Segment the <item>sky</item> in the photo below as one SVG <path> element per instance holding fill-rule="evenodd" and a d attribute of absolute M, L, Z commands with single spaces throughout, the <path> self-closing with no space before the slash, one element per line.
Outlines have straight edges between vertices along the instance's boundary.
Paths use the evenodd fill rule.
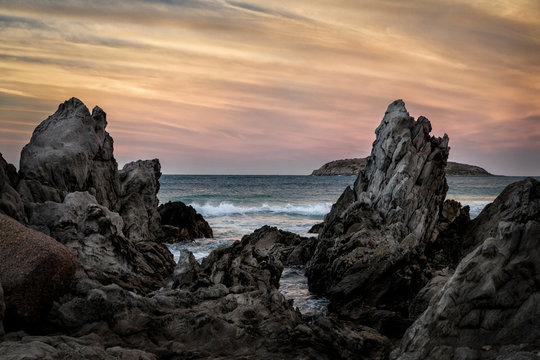
<path fill-rule="evenodd" d="M 107 113 L 108 131 L 115 140 L 115 156 L 120 166 L 132 160 L 160 158 L 163 174 L 307 174 L 330 160 L 368 156 L 375 137 L 374 132 L 390 102 L 403 98 L 412 117 L 429 117 L 435 136 L 450 135 L 450 160 L 481 166 L 493 173 L 507 175 L 540 175 L 540 0 L 498 0 L 377 0 L 237 0 L 114 0 L 0 0 L 0 153 L 18 167 L 20 151 L 29 140 L 34 128 L 71 96 L 81 99 L 91 110 L 97 104 Z"/>

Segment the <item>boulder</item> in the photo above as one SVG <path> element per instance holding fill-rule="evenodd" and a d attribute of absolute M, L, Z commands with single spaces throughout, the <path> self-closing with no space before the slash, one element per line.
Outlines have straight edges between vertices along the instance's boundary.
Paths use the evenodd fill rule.
<path fill-rule="evenodd" d="M 125 237 L 123 233 L 124 224 L 121 216 L 98 204 L 97 200 L 87 192 L 74 192 L 66 195 L 62 203 L 47 201 L 43 203 L 29 203 L 26 207 L 29 226 L 51 236 L 75 252 L 86 276 L 106 283 L 115 283 L 127 289 L 139 292 L 144 292 L 161 287 L 163 279 L 171 274 L 175 265 L 172 255 L 163 245 L 150 241 L 135 242 Z"/>
<path fill-rule="evenodd" d="M 0 280 L 4 293 L 4 301 L 6 306 L 4 324 L 9 329 L 31 326 L 41 321 L 47 315 L 52 303 L 68 289 L 73 281 L 77 265 L 75 258 L 70 250 L 55 240 L 39 232 L 29 229 L 10 217 L 0 214 Z"/>
<path fill-rule="evenodd" d="M 4 329 L 3 324 L 5 308 L 4 296 L 3 289 L 1 282 L 0 283 L 0 336 L 1 338 L 4 334 Z"/>
<path fill-rule="evenodd" d="M 189 206 L 179 201 L 174 202 L 168 202 L 159 206 L 158 210 L 161 217 L 161 221 L 165 235 L 164 240 L 165 242 L 172 243 L 182 241 L 188 241 L 199 238 L 213 238 L 213 232 L 210 226 L 204 218 L 191 206 Z"/>
<path fill-rule="evenodd" d="M 24 205 L 20 196 L 14 188 L 17 186 L 18 180 L 15 168 L 12 164 L 8 164 L 0 153 L 0 212 L 9 216 L 19 221 L 23 222 L 25 218 L 24 211 Z"/>
<path fill-rule="evenodd" d="M 457 267 L 454 274 L 431 300 L 427 309 L 407 331 L 403 338 L 399 358 L 404 360 L 432 358 L 444 359 L 466 359 L 535 358 L 540 350 L 540 308 L 538 304 L 540 299 L 540 183 L 532 177 L 508 186 L 491 205 L 483 210 L 471 231 L 471 239 L 480 236 L 480 229 L 484 230 L 484 241 L 462 260 Z M 491 229 L 495 224 L 498 230 Z"/>
<path fill-rule="evenodd" d="M 18 189 L 25 202 L 43 202 L 48 200 L 57 202 L 61 202 L 66 194 L 75 191 L 88 191 L 95 196 L 99 204 L 113 209 L 116 204 L 120 191 L 119 187 L 117 163 L 113 155 L 113 140 L 105 129 L 107 124 L 105 111 L 96 106 L 91 114 L 86 106 L 79 100 L 74 97 L 59 106 L 58 110 L 41 123 L 34 131 L 30 141 L 22 150 L 20 162 L 20 174 L 21 180 Z"/>
<path fill-rule="evenodd" d="M 329 310 L 343 317 L 362 321 L 394 337 L 399 337 L 408 325 L 408 309 L 409 303 L 430 278 L 423 255 L 425 244 L 431 239 L 438 220 L 447 189 L 444 171 L 449 151 L 448 137 L 438 138 L 429 135 L 431 128 L 429 120 L 422 116 L 416 121 L 410 117 L 401 99 L 390 104 L 380 125 L 376 130 L 376 138 L 365 169 L 360 172 L 353 188 L 348 187 L 326 216 L 315 254 L 308 264 L 306 274 L 308 278 L 310 289 L 327 295 L 330 299 Z"/>
<path fill-rule="evenodd" d="M 118 210 L 124 221 L 124 227 L 123 231 L 125 236 L 134 241 L 155 240 L 162 237 L 160 217 L 158 210 L 158 203 L 157 194 L 160 187 L 159 182 L 161 166 L 158 159 L 151 160 L 140 160 L 126 164 L 119 173 L 119 177 L 121 186 L 121 198 L 117 206 Z"/>

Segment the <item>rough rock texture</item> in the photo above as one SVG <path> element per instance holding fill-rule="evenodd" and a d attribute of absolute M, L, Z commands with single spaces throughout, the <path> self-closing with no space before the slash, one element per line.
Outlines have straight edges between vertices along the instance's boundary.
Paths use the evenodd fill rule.
<path fill-rule="evenodd" d="M 3 288 L 1 282 L 0 283 L 0 340 L 4 333 L 4 328 L 3 323 L 5 310 L 5 306 Z"/>
<path fill-rule="evenodd" d="M 50 237 L 26 227 L 10 217 L 0 214 L 0 282 L 3 288 L 6 307 L 4 325 L 8 328 L 13 328 L 30 325 L 38 322 L 46 316 L 54 300 L 64 293 L 69 287 L 73 281 L 77 264 L 75 258 L 70 250 Z"/>
<path fill-rule="evenodd" d="M 324 226 L 324 222 L 322 222 L 314 225 L 309 229 L 308 233 L 313 233 L 317 234 L 322 230 Z"/>
<path fill-rule="evenodd" d="M 511 358 L 537 358 L 540 351 L 540 308 L 538 304 L 540 300 L 540 188 L 540 182 L 530 178 L 508 186 L 491 205 L 484 209 L 472 232 L 477 237 L 481 228 L 484 232 L 484 241 L 461 261 L 452 277 L 430 302 L 429 307 L 406 333 L 402 342 L 400 359 L 468 359 L 477 358 L 488 359 Z M 497 232 L 491 226 L 496 226 Z"/>
<path fill-rule="evenodd" d="M 158 210 L 161 217 L 161 221 L 165 235 L 163 241 L 165 242 L 172 243 L 182 241 L 188 241 L 199 238 L 213 238 L 213 232 L 210 226 L 201 214 L 197 213 L 195 209 L 191 206 L 188 206 L 182 202 L 178 201 L 174 202 L 168 202 L 159 206 Z"/>
<path fill-rule="evenodd" d="M 24 212 L 24 205 L 20 197 L 20 196 L 14 188 L 17 186 L 18 178 L 15 168 L 12 164 L 8 164 L 0 153 L 0 212 L 5 214 L 20 221 L 24 221 L 25 217 Z"/>
<path fill-rule="evenodd" d="M 31 140 L 22 150 L 20 164 L 20 175 L 21 179 L 18 189 L 25 202 L 43 202 L 49 200 L 57 202 L 61 202 L 67 193 L 75 191 L 88 191 L 95 196 L 100 204 L 112 209 L 116 204 L 119 192 L 117 163 L 113 156 L 113 138 L 104 130 L 107 124 L 105 112 L 98 107 L 94 108 L 91 115 L 86 106 L 79 100 L 74 97 L 59 106 L 58 110 L 41 123 L 33 132 Z"/>
<path fill-rule="evenodd" d="M 126 164 L 119 173 L 121 188 L 121 199 L 117 207 L 120 214 L 124 221 L 124 227 L 123 231 L 125 236 L 135 241 L 151 240 L 155 240 L 162 237 L 160 215 L 157 210 L 158 204 L 157 194 L 160 188 L 159 181 L 161 174 L 161 166 L 158 159 L 151 160 L 140 160 Z"/>
<path fill-rule="evenodd" d="M 315 254 L 308 264 L 307 271 L 310 289 L 327 294 L 331 300 L 329 310 L 342 316 L 362 321 L 392 336 L 398 336 L 407 328 L 408 306 L 412 299 L 429 278 L 424 272 L 423 248 L 433 234 L 447 189 L 444 170 L 449 150 L 448 137 L 438 138 L 430 137 L 431 126 L 429 120 L 422 116 L 416 121 L 407 113 L 403 101 L 399 100 L 390 104 L 382 121 L 376 132 L 376 138 L 365 171 L 360 173 L 352 189 L 348 187 L 326 217 Z"/>
<path fill-rule="evenodd" d="M 95 198 L 87 192 L 75 192 L 66 195 L 62 204 L 50 201 L 42 203 L 31 203 L 26 206 L 29 226 L 51 236 L 68 247 L 74 250 L 87 276 L 105 283 L 115 283 L 127 289 L 143 292 L 161 287 L 161 281 L 171 273 L 175 265 L 171 254 L 164 246 L 152 241 L 146 241 L 134 242 L 124 236 L 123 232 L 124 224 L 120 215 L 111 211 L 99 204 Z"/>
<path fill-rule="evenodd" d="M 354 176 L 358 175 L 361 171 L 365 169 L 367 162 L 367 158 L 356 158 L 352 159 L 344 159 L 332 161 L 323 165 L 318 169 L 313 171 L 311 175 L 314 176 Z"/>

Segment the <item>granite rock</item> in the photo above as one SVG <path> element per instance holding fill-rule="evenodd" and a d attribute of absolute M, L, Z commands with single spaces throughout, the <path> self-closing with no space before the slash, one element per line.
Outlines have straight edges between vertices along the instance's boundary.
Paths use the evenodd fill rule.
<path fill-rule="evenodd" d="M 119 187 L 117 163 L 113 155 L 113 140 L 105 129 L 107 124 L 105 111 L 96 106 L 91 114 L 86 106 L 79 100 L 73 97 L 59 106 L 58 110 L 41 123 L 34 131 L 30 142 L 22 149 L 19 172 L 21 179 L 18 186 L 18 190 L 25 202 L 43 202 L 48 200 L 57 202 L 61 202 L 66 194 L 75 191 L 88 191 L 95 196 L 99 204 L 112 209 L 116 204 L 120 191 Z"/>
<path fill-rule="evenodd" d="M 307 271 L 310 289 L 327 295 L 331 299 L 329 310 L 343 317 L 353 319 L 375 327 L 390 336 L 399 337 L 408 325 L 408 306 L 416 294 L 430 278 L 423 255 L 425 244 L 431 239 L 438 220 L 447 189 L 444 171 L 449 151 L 448 137 L 438 138 L 430 136 L 431 125 L 428 119 L 421 117 L 416 121 L 410 117 L 401 99 L 390 104 L 380 125 L 376 130 L 376 138 L 365 169 L 359 175 L 353 188 L 348 187 L 326 217 L 315 254 L 308 264 Z"/>
<path fill-rule="evenodd" d="M 77 263 L 73 253 L 67 248 L 50 237 L 26 227 L 10 217 L 0 214 L 0 282 L 3 288 L 5 307 L 4 325 L 8 329 L 31 327 L 45 318 L 54 301 L 67 291 L 74 279 Z"/>
<path fill-rule="evenodd" d="M 0 153 L 0 213 L 3 213 L 19 221 L 23 222 L 25 218 L 24 209 L 24 205 L 20 196 L 17 192 L 14 187 L 16 187 L 18 182 L 18 177 L 14 168 L 13 165 L 7 163 Z"/>
<path fill-rule="evenodd" d="M 201 214 L 200 214 L 191 206 L 189 206 L 179 201 L 168 202 L 159 206 L 158 210 L 161 217 L 161 221 L 165 235 L 162 241 L 169 243 L 173 243 L 183 241 L 189 241 L 200 238 L 213 238 L 213 232 L 210 226 Z"/>
<path fill-rule="evenodd" d="M 161 287 L 162 280 L 171 274 L 175 265 L 171 254 L 164 246 L 152 241 L 145 241 L 135 242 L 125 237 L 123 233 L 124 224 L 121 216 L 98 204 L 97 200 L 87 192 L 74 192 L 66 195 L 62 203 L 47 201 L 43 203 L 29 203 L 26 207 L 29 226 L 54 238 L 75 252 L 86 276 L 107 283 L 115 283 L 127 289 L 139 292 L 144 292 Z"/>
<path fill-rule="evenodd" d="M 481 228 L 484 233 L 485 240 L 480 244 L 460 262 L 453 275 L 431 300 L 427 309 L 416 321 L 403 337 L 399 359 L 416 359 L 435 358 L 443 360 L 477 358 L 487 359 L 512 358 L 532 358 L 540 352 L 540 329 L 537 325 L 540 321 L 540 309 L 538 305 L 540 298 L 540 251 L 540 182 L 530 178 L 508 186 L 491 205 L 485 208 L 471 231 L 476 239 Z"/>

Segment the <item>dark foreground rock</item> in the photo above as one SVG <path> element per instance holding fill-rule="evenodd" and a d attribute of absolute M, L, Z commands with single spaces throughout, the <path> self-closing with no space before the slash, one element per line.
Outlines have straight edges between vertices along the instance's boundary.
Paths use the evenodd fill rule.
<path fill-rule="evenodd" d="M 25 217 L 24 210 L 24 205 L 20 196 L 17 192 L 14 187 L 16 187 L 18 182 L 18 177 L 15 169 L 13 165 L 7 163 L 0 153 L 0 213 L 3 213 L 19 221 L 24 221 Z"/>
<path fill-rule="evenodd" d="M 349 186 L 326 217 L 315 254 L 308 264 L 307 273 L 310 289 L 327 295 L 331 299 L 329 310 L 342 316 L 370 325 L 391 336 L 399 337 L 408 325 L 408 307 L 412 299 L 430 277 L 425 271 L 424 246 L 432 237 L 447 190 L 444 170 L 449 150 L 448 137 L 438 138 L 430 137 L 431 126 L 429 120 L 421 116 L 416 122 L 408 113 L 402 100 L 390 104 L 382 121 L 376 132 L 377 136 L 365 170 L 358 177 L 352 190 Z"/>
<path fill-rule="evenodd" d="M 432 299 L 428 308 L 407 332 L 403 339 L 399 358 L 404 360 L 432 358 L 441 359 L 497 359 L 502 358 L 529 359 L 538 358 L 540 350 L 540 309 L 538 305 L 540 298 L 540 222 L 540 182 L 530 178 L 508 186 L 492 205 L 486 208 L 472 232 L 477 236 L 479 227 L 485 229 L 485 240 L 461 261 L 454 274 L 445 285 Z"/>
<path fill-rule="evenodd" d="M 27 228 L 10 217 L 0 214 L 0 280 L 3 290 L 3 301 L 6 305 L 4 322 L 7 329 L 14 329 L 30 325 L 35 325 L 44 319 L 52 305 L 53 301 L 57 299 L 68 290 L 74 278 L 77 265 L 75 258 L 70 250 L 53 239 L 39 232 Z"/>
<path fill-rule="evenodd" d="M 3 288 L 1 282 L 0 283 L 0 340 L 4 333 L 4 328 L 3 323 L 5 310 L 5 306 Z"/>
<path fill-rule="evenodd" d="M 204 218 L 191 206 L 189 206 L 179 201 L 174 202 L 168 202 L 159 206 L 158 210 L 161 217 L 161 222 L 163 226 L 164 236 L 163 242 L 172 243 L 184 241 L 190 241 L 199 238 L 213 238 L 213 232 L 210 226 Z"/>

